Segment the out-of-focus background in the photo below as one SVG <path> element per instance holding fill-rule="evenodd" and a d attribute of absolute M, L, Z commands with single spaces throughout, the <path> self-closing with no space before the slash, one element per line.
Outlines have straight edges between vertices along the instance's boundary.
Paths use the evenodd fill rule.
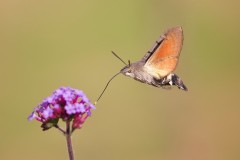
<path fill-rule="evenodd" d="M 37 121 L 28 122 L 27 118 L 33 108 L 54 90 L 61 86 L 69 86 L 83 90 L 93 102 L 96 100 L 109 78 L 120 70 L 124 66 L 117 58 L 111 55 L 110 50 L 114 51 L 125 60 L 137 61 L 150 49 L 161 34 L 168 28 L 180 25 L 184 30 L 184 43 L 178 67 L 175 72 L 181 77 L 189 89 L 189 93 L 174 88 L 170 90 L 165 90 L 146 85 L 120 75 L 111 83 L 105 94 L 99 102 L 91 118 L 87 120 L 82 129 L 75 132 L 73 139 L 76 159 L 89 160 L 180 160 L 240 160 L 240 107 L 239 103 L 240 97 L 240 62 L 239 45 L 240 27 L 240 1 L 228 1 L 210 0 L 194 1 L 190 0 L 176 1 L 171 0 L 165 1 L 146 0 L 142 1 L 112 1 L 108 0 L 76 1 L 43 0 L 39 1 L 25 0 L 21 1 L 13 0 L 1 0 L 0 5 L 0 72 L 1 80 L 0 87 L 1 125 L 0 159 L 5 160 L 23 159 L 28 160 L 56 159 L 61 160 L 67 160 L 68 156 L 64 137 L 54 128 L 46 132 L 42 132 Z"/>

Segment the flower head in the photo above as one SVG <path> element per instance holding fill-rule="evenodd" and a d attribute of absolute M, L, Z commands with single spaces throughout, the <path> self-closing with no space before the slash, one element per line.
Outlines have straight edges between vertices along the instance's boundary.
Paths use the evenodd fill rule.
<path fill-rule="evenodd" d="M 33 112 L 29 115 L 28 120 L 36 119 L 38 121 L 42 122 L 41 128 L 42 126 L 43 130 L 45 130 L 49 129 L 54 126 L 58 124 L 59 119 L 62 119 L 64 121 L 72 121 L 72 128 L 73 130 L 79 128 L 81 128 L 86 119 L 91 115 L 91 109 L 95 109 L 95 107 L 81 90 L 75 89 L 68 87 L 60 87 L 60 88 L 54 91 L 53 94 L 46 98 L 36 107 L 35 107 Z"/>

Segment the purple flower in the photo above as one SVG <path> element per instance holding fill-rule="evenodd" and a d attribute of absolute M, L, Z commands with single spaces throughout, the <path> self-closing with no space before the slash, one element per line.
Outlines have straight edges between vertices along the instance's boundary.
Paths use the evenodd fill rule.
<path fill-rule="evenodd" d="M 65 109 L 67 114 L 69 115 L 77 113 L 75 112 L 75 108 L 73 104 L 68 103 L 68 104 L 65 105 L 64 109 Z"/>
<path fill-rule="evenodd" d="M 61 119 L 64 121 L 72 121 L 72 126 L 73 130 L 77 128 L 81 128 L 86 119 L 91 115 L 91 109 L 95 109 L 95 107 L 89 100 L 82 90 L 75 89 L 68 87 L 60 87 L 60 88 L 54 91 L 53 94 L 46 98 L 36 107 L 35 108 L 33 112 L 29 115 L 28 120 L 36 119 L 42 123 L 41 127 L 45 130 L 49 129 L 54 126 L 57 126 L 59 119 Z"/>
<path fill-rule="evenodd" d="M 36 118 L 35 111 L 34 111 L 29 115 L 28 120 L 32 120 L 32 119 Z"/>
<path fill-rule="evenodd" d="M 84 113 L 86 111 L 85 106 L 81 103 L 79 103 L 75 105 L 76 112 L 79 113 Z"/>
<path fill-rule="evenodd" d="M 46 120 L 47 119 L 53 116 L 53 109 L 48 107 L 48 108 L 43 111 L 43 116 Z"/>

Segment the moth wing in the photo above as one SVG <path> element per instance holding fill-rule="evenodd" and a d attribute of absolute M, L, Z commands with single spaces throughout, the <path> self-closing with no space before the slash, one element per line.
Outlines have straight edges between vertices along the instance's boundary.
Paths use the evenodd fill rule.
<path fill-rule="evenodd" d="M 179 56 L 182 48 L 183 42 L 183 31 L 181 27 L 176 27 L 170 29 L 161 36 L 152 49 L 144 56 L 142 60 L 146 62 L 144 66 L 154 77 L 159 78 L 167 76 L 169 74 L 174 71 L 177 65 Z"/>

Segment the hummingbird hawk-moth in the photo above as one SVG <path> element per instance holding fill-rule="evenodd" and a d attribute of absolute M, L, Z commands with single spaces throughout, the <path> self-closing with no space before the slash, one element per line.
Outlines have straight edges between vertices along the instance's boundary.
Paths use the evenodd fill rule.
<path fill-rule="evenodd" d="M 177 65 L 182 47 L 183 43 L 183 32 L 182 27 L 176 27 L 168 29 L 164 34 L 163 33 L 160 37 L 156 42 L 151 50 L 149 50 L 141 60 L 133 63 L 126 63 L 119 57 L 113 52 L 112 53 L 123 62 L 126 66 L 122 68 L 119 72 L 110 79 L 104 89 L 95 103 L 99 100 L 109 84 L 112 79 L 121 73 L 126 76 L 130 77 L 138 81 L 151 85 L 155 87 L 168 88 L 172 86 L 176 86 L 180 89 L 186 91 L 188 90 L 181 79 L 177 75 L 173 73 Z"/>
<path fill-rule="evenodd" d="M 183 90 L 187 91 L 187 87 L 185 86 L 183 82 L 176 74 L 172 73 L 176 68 L 183 43 L 183 31 L 181 27 L 176 27 L 168 30 L 162 35 L 160 37 L 156 42 L 152 49 L 148 51 L 144 57 L 139 61 L 132 63 L 130 63 L 120 70 L 121 73 L 136 80 L 156 87 L 160 87 L 165 88 L 165 87 L 174 85 Z"/>

